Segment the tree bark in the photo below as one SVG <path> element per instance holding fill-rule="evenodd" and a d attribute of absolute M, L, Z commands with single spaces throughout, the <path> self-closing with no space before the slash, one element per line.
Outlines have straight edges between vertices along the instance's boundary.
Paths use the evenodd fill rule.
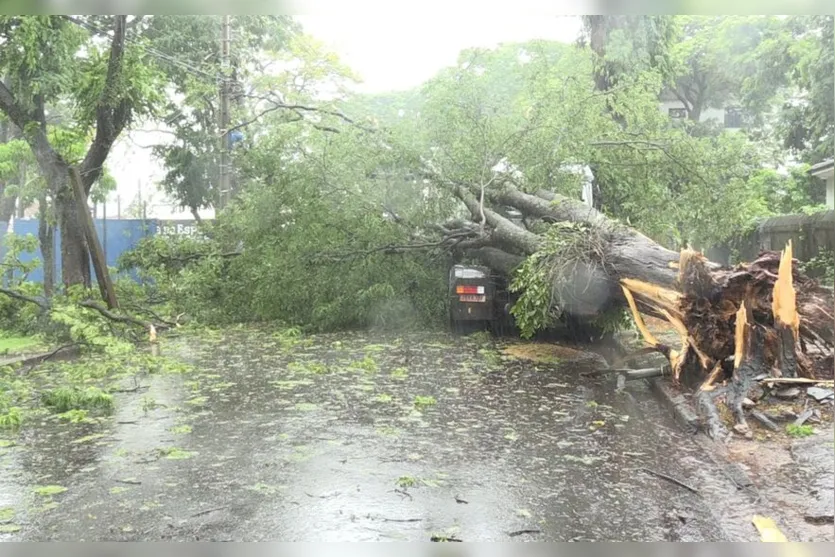
<path fill-rule="evenodd" d="M 60 189 L 56 199 L 58 215 L 58 227 L 60 231 L 60 243 L 62 267 L 62 279 L 65 286 L 83 285 L 86 289 L 91 287 L 90 261 L 88 248 L 84 236 L 81 220 L 76 203 L 72 196 L 72 192 L 69 186 L 69 179 L 68 175 L 61 179 Z"/>

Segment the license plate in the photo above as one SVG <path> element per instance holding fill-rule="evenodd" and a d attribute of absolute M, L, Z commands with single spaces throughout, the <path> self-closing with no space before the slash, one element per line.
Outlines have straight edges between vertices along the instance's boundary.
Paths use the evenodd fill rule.
<path fill-rule="evenodd" d="M 459 302 L 469 302 L 482 303 L 486 301 L 486 295 L 459 295 Z"/>

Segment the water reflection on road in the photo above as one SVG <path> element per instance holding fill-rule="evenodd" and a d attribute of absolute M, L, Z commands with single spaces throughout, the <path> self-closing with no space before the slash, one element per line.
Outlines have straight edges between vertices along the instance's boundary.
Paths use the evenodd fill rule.
<path fill-rule="evenodd" d="M 12 509 L 20 531 L 7 533 L 8 539 L 81 541 L 136 540 L 336 541 L 462 539 L 466 541 L 669 540 L 675 541 L 756 540 L 756 533 L 750 525 L 753 503 L 678 429 L 641 384 L 617 394 L 611 381 L 579 378 L 584 364 L 569 360 L 543 365 L 501 357 L 493 344 L 439 334 L 380 335 L 330 334 L 291 347 L 267 333 L 236 331 L 210 341 L 188 338 L 167 341 L 162 350 L 196 365 L 193 373 L 142 378 L 146 391 L 120 395 L 117 413 L 105 426 L 53 425 L 26 430 L 15 447 L 3 448 L 2 505 Z M 642 467 L 659 471 L 699 487 L 699 495 L 641 471 Z M 63 485 L 68 491 L 52 495 L 33 495 L 33 485 Z"/>

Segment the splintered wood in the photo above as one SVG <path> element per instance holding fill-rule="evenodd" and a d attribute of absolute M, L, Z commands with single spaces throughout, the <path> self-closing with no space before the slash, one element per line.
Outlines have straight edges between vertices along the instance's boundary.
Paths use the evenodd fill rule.
<path fill-rule="evenodd" d="M 781 255 L 777 279 L 773 289 L 772 312 L 776 322 L 784 326 L 790 327 L 796 340 L 798 335 L 800 321 L 796 306 L 796 293 L 793 286 L 792 267 L 792 244 L 790 239 Z"/>
<path fill-rule="evenodd" d="M 778 272 L 778 277 L 773 288 L 772 311 L 774 319 L 774 328 L 778 337 L 776 349 L 779 368 L 778 376 L 797 377 L 799 332 L 800 322 L 796 301 L 796 292 L 793 285 L 792 266 L 792 245 L 790 240 L 781 255 Z"/>
<path fill-rule="evenodd" d="M 736 315 L 735 339 L 734 370 L 739 368 L 748 349 L 748 343 L 750 336 L 748 332 L 748 327 L 747 312 L 744 300 Z"/>
<path fill-rule="evenodd" d="M 705 392 L 712 391 L 715 387 L 715 383 L 718 378 L 722 373 L 724 371 L 722 367 L 721 362 L 717 362 L 705 382 L 701 385 L 700 390 Z"/>
<path fill-rule="evenodd" d="M 625 278 L 622 282 L 622 289 L 632 314 L 633 318 L 638 329 L 647 344 L 653 347 L 659 347 L 661 344 L 649 330 L 646 325 L 638 309 L 628 283 L 632 283 L 637 282 Z"/>
<path fill-rule="evenodd" d="M 621 280 L 622 287 L 628 289 L 632 295 L 638 296 L 646 303 L 651 306 L 659 312 L 663 309 L 680 318 L 680 304 L 682 296 L 680 293 L 657 285 L 634 279 L 625 278 Z"/>

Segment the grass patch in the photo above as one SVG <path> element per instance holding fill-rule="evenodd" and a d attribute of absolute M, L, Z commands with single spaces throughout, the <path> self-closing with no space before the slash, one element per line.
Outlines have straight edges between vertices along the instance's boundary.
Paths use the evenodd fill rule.
<path fill-rule="evenodd" d="M 416 478 L 408 476 L 402 476 L 396 480 L 396 485 L 401 488 L 407 488 L 416 486 L 420 481 Z"/>
<path fill-rule="evenodd" d="M 788 424 L 786 427 L 786 431 L 789 436 L 798 438 L 810 436 L 814 434 L 814 430 L 812 426 L 804 424 L 805 425 Z"/>
<path fill-rule="evenodd" d="M 403 489 L 419 486 L 431 487 L 438 487 L 442 484 L 437 480 L 425 478 L 419 478 L 408 476 L 402 476 L 395 481 L 397 486 Z"/>
<path fill-rule="evenodd" d="M 281 351 L 287 353 L 298 346 L 305 348 L 312 346 L 314 339 L 304 338 L 301 329 L 295 327 L 291 327 L 276 332 L 272 334 L 272 337 L 278 341 Z"/>
<path fill-rule="evenodd" d="M 93 434 L 76 439 L 71 442 L 74 444 L 81 444 L 100 439 L 106 436 L 105 434 Z"/>
<path fill-rule="evenodd" d="M 73 410 L 80 410 L 95 411 L 104 414 L 111 414 L 114 408 L 113 396 L 96 387 L 89 387 L 82 389 L 75 387 L 61 387 L 42 393 L 41 402 L 55 413 L 63 414 Z"/>
<path fill-rule="evenodd" d="M 184 403 L 194 406 L 202 406 L 208 401 L 208 397 L 204 396 L 197 396 L 189 399 Z"/>
<path fill-rule="evenodd" d="M 0 355 L 14 355 L 26 352 L 31 352 L 44 347 L 42 341 L 39 337 L 33 336 L 23 336 L 7 335 L 0 332 Z"/>

